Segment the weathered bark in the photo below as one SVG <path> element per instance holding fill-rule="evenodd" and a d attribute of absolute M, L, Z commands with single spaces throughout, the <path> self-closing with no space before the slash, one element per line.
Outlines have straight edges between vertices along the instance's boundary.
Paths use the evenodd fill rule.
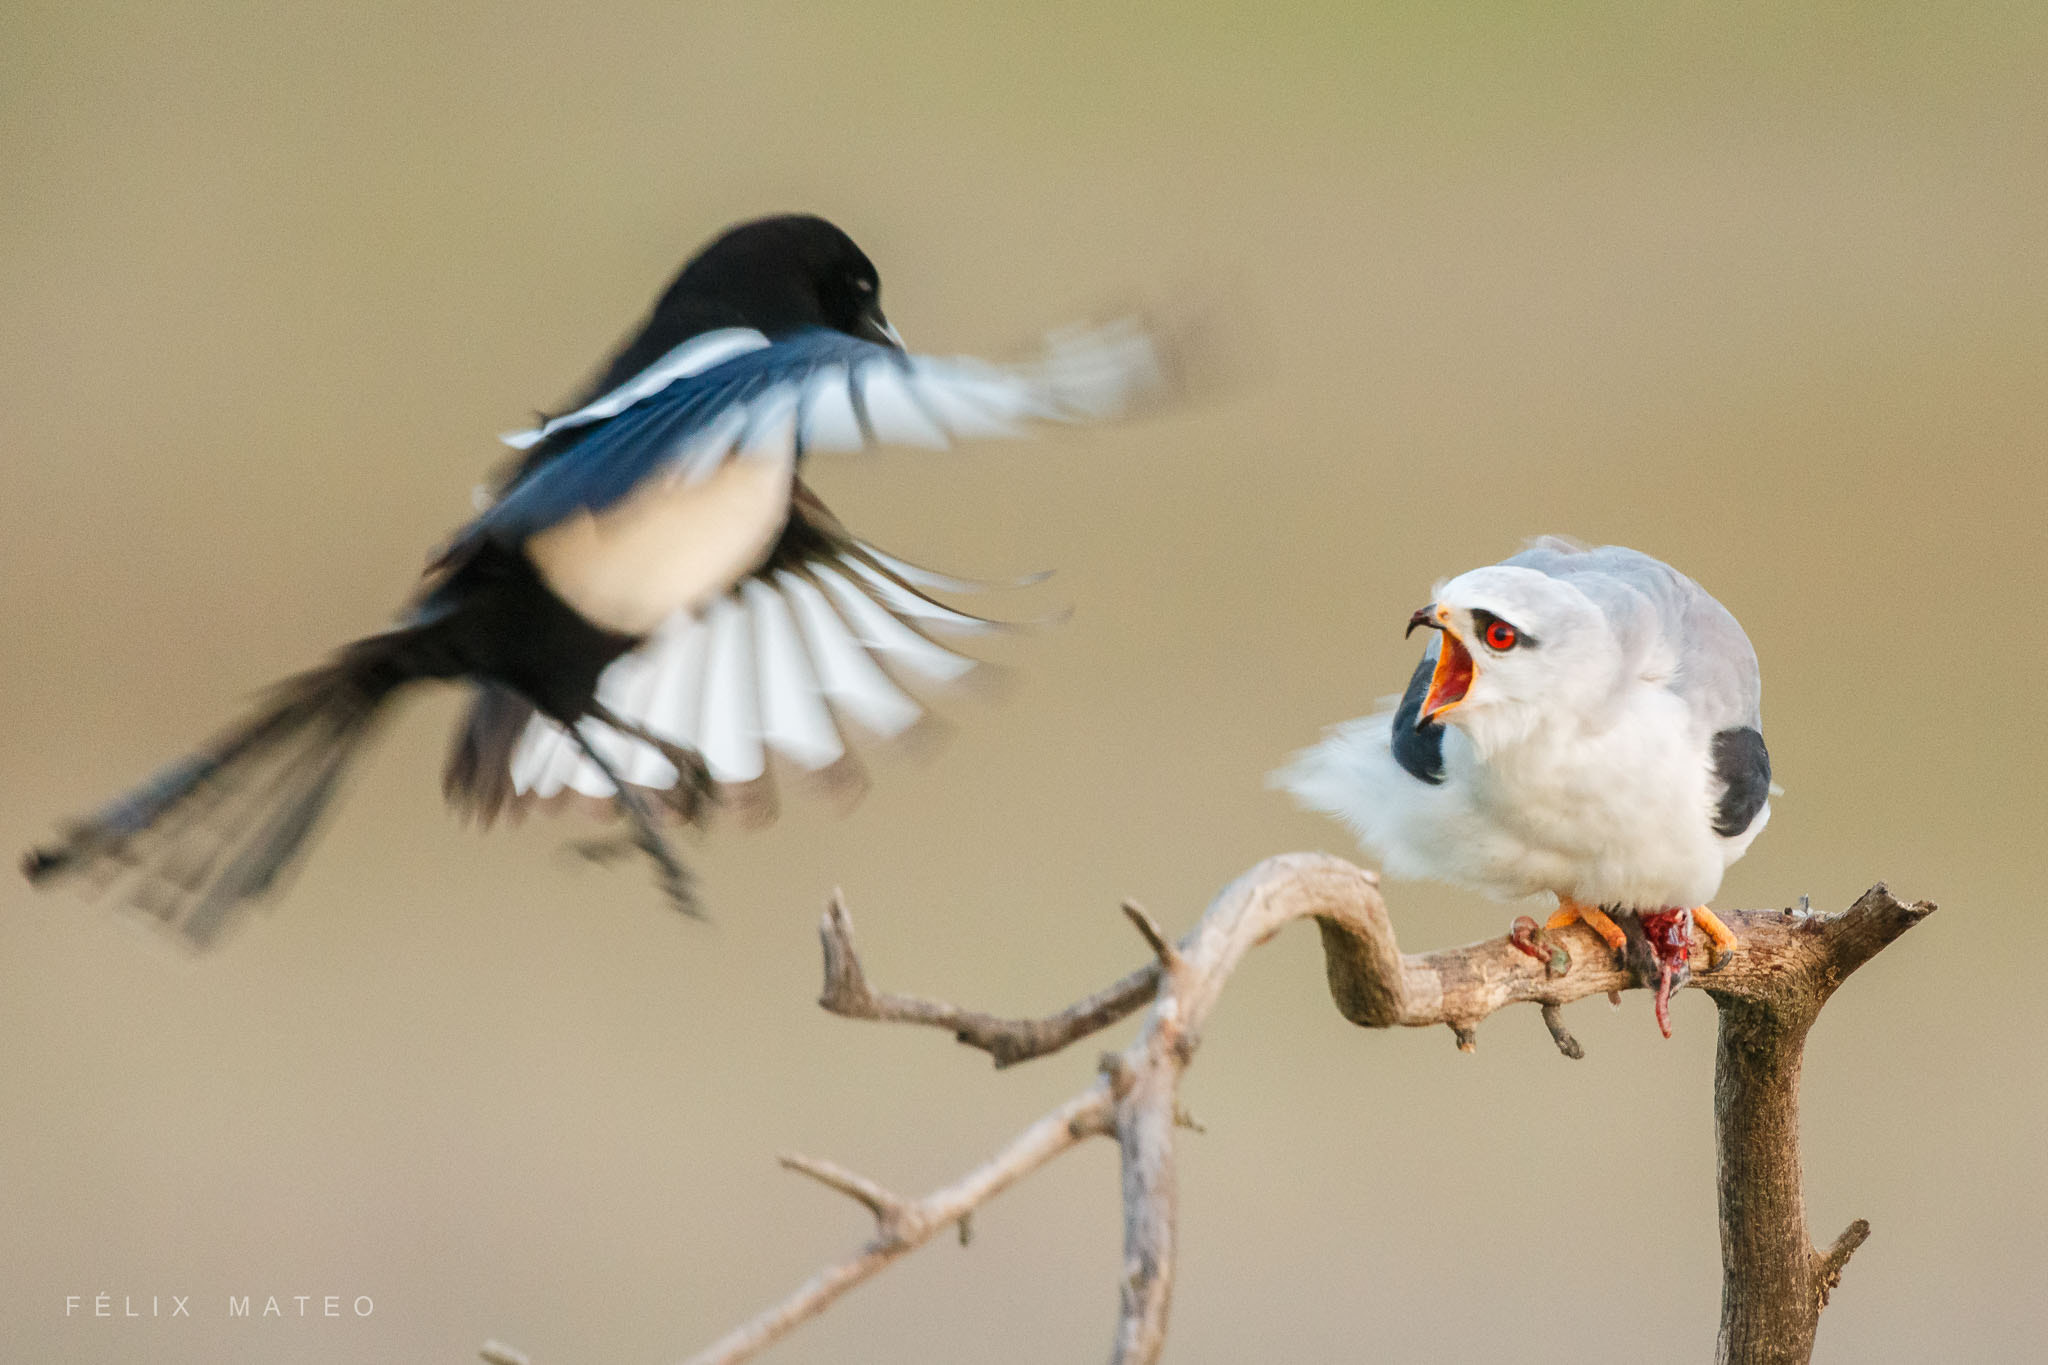
<path fill-rule="evenodd" d="M 826 1161 L 784 1156 L 783 1164 L 859 1201 L 875 1215 L 878 1233 L 857 1255 L 821 1271 L 793 1294 L 691 1358 L 689 1365 L 730 1365 L 747 1360 L 945 1227 L 965 1228 L 973 1210 L 1087 1137 L 1114 1135 L 1121 1149 L 1125 1247 L 1112 1365 L 1152 1365 L 1163 1349 L 1175 1270 L 1175 1147 L 1180 1079 L 1198 1050 L 1207 1017 L 1243 955 L 1298 919 L 1314 918 L 1323 937 L 1329 990 L 1342 1015 L 1363 1027 L 1450 1026 L 1461 1051 L 1475 1047 L 1477 1024 L 1508 1003 L 1535 1002 L 1560 1052 L 1576 1059 L 1583 1051 L 1564 1025 L 1560 1007 L 1587 995 L 1637 988 L 1641 963 L 1623 964 L 1582 924 L 1547 934 L 1526 921 L 1510 936 L 1414 957 L 1399 952 L 1373 873 L 1328 856 L 1296 854 L 1268 859 L 1230 884 L 1176 945 L 1134 904 L 1123 909 L 1152 949 L 1154 961 L 1063 1011 L 1040 1019 L 1010 1020 L 925 999 L 874 992 L 866 985 L 845 906 L 836 895 L 820 926 L 826 967 L 821 1006 L 848 1017 L 943 1027 L 1003 1066 L 1059 1050 L 1151 1003 L 1145 1024 L 1129 1047 L 1103 1056 L 1090 1086 L 1028 1128 L 981 1167 L 917 1201 L 907 1200 Z M 1731 912 L 1721 916 L 1740 941 L 1736 955 L 1689 985 L 1708 990 L 1721 1009 L 1716 1101 L 1724 1291 L 1719 1359 L 1741 1365 L 1808 1360 L 1820 1309 L 1869 1227 L 1858 1220 L 1823 1255 L 1808 1243 L 1800 1184 L 1796 1093 L 1804 1037 L 1839 982 L 1934 908 L 1897 903 L 1880 884 L 1838 917 L 1791 911 Z M 512 1349 L 492 1342 L 490 1359 L 514 1359 Z"/>
<path fill-rule="evenodd" d="M 1901 905 L 1879 884 L 1841 916 L 1782 914 L 1769 935 L 1754 935 L 1763 970 L 1707 986 L 1720 1011 L 1715 1078 L 1715 1105 L 1723 1290 L 1717 1357 L 1725 1365 L 1800 1365 L 1811 1358 L 1819 1316 L 1851 1255 L 1870 1234 L 1869 1224 L 1857 1219 L 1823 1253 L 1809 1242 L 1803 1198 L 1798 1118 L 1798 1091 L 1806 1037 L 1826 1000 L 1848 975 L 1934 909 L 1927 905 Z M 1744 934 L 1745 957 L 1753 938 Z"/>

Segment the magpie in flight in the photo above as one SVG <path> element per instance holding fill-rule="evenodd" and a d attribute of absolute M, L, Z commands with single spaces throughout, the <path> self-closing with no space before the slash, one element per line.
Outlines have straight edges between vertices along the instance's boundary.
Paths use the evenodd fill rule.
<path fill-rule="evenodd" d="M 929 637 L 993 628 L 929 595 L 981 586 L 923 571 L 856 538 L 800 479 L 809 453 L 1017 434 L 1032 420 L 1075 422 L 1112 417 L 1164 383 L 1162 358 L 1135 323 L 1056 334 L 1036 362 L 1008 367 L 908 355 L 880 308 L 878 272 L 846 233 L 819 217 L 791 214 L 731 227 L 688 262 L 642 324 L 569 411 L 504 440 L 520 453 L 481 512 L 433 559 L 417 597 L 392 628 L 348 644 L 325 665 L 279 683 L 254 714 L 24 857 L 25 875 L 39 885 L 75 874 L 128 887 L 128 898 L 198 947 L 207 946 L 278 882 L 331 802 L 344 772 L 399 692 L 424 679 L 462 680 L 474 694 L 443 775 L 449 803 L 482 823 L 573 793 L 613 803 L 680 908 L 693 908 L 685 873 L 656 826 L 661 813 L 692 824 L 723 798 L 765 808 L 770 753 L 806 771 L 858 782 L 849 732 L 885 738 L 906 732 L 923 712 L 905 685 L 948 683 L 975 665 Z"/>

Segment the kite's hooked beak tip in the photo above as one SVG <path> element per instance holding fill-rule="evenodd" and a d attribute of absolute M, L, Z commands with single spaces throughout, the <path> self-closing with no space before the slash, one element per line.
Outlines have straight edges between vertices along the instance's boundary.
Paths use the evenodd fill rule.
<path fill-rule="evenodd" d="M 1443 629 L 1436 617 L 1437 606 L 1433 603 L 1415 611 L 1410 617 L 1403 637 L 1412 636 L 1413 630 L 1419 627 Z"/>

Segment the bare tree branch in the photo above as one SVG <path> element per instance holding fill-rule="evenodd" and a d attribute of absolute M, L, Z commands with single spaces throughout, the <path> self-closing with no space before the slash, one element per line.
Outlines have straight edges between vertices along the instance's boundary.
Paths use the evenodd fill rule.
<path fill-rule="evenodd" d="M 1871 1230 L 1868 1221 L 1860 1218 L 1851 1223 L 1839 1236 L 1825 1255 L 1816 1255 L 1815 1277 L 1818 1284 L 1819 1305 L 1825 1307 L 1834 1288 L 1839 1285 L 1842 1272 L 1850 1256 L 1869 1237 Z"/>
<path fill-rule="evenodd" d="M 876 1217 L 882 1236 L 889 1237 L 894 1223 L 900 1222 L 904 1207 L 901 1199 L 872 1181 L 833 1163 L 794 1154 L 786 1154 L 777 1159 L 784 1168 L 807 1175 L 863 1204 Z"/>
<path fill-rule="evenodd" d="M 849 1018 L 925 1024 L 953 1032 L 958 1041 L 991 1054 L 998 1069 L 1048 1054 L 1125 1018 L 1152 1000 L 1158 987 L 1158 963 L 1148 963 L 1108 987 L 1054 1015 L 1039 1020 L 1011 1020 L 916 997 L 875 993 L 867 986 L 854 945 L 850 918 L 841 895 L 836 890 L 820 930 L 825 956 L 825 985 L 818 1004 L 828 1011 Z"/>
<path fill-rule="evenodd" d="M 1540 1008 L 1541 1017 L 1561 1054 L 1573 1060 L 1582 1060 L 1585 1054 L 1582 1047 L 1568 1029 L 1563 1020 L 1561 1007 L 1552 1003 L 1543 1003 Z"/>
<path fill-rule="evenodd" d="M 925 999 L 874 993 L 865 982 L 845 904 L 836 893 L 822 921 L 826 1009 L 849 1017 L 915 1023 L 947 1029 L 1003 1066 L 1060 1049 L 1152 1003 L 1138 1037 L 1122 1050 L 1103 1054 L 1095 1081 L 953 1184 L 910 1202 L 833 1163 L 786 1155 L 783 1164 L 863 1203 L 877 1218 L 877 1235 L 858 1254 L 820 1272 L 785 1299 L 691 1358 L 687 1365 L 729 1365 L 749 1359 L 948 1225 L 965 1231 L 971 1211 L 1087 1137 L 1115 1135 L 1121 1151 L 1125 1232 L 1112 1365 L 1150 1365 L 1163 1349 L 1175 1269 L 1175 1129 L 1193 1125 L 1178 1100 L 1179 1083 L 1224 986 L 1244 954 L 1299 918 L 1318 921 L 1331 997 L 1344 1017 L 1366 1028 L 1450 1026 L 1461 1050 L 1473 1048 L 1479 1022 L 1507 1004 L 1534 1001 L 1561 1053 L 1584 1055 L 1562 1021 L 1563 1004 L 1640 985 L 1647 947 L 1634 927 L 1625 965 L 1582 924 L 1548 932 L 1523 919 L 1504 937 L 1415 957 L 1399 952 L 1373 873 L 1323 854 L 1269 858 L 1229 885 L 1176 945 L 1139 906 L 1122 907 L 1156 959 L 1101 992 L 1042 1020 L 1007 1020 Z M 1796 1089 L 1804 1033 L 1841 980 L 1934 908 L 1900 904 L 1880 885 L 1838 917 L 1776 910 L 1724 913 L 1740 947 L 1713 972 L 1688 984 L 1709 990 L 1722 1012 L 1716 1088 L 1724 1278 L 1720 1360 L 1742 1364 L 1807 1360 L 1820 1310 L 1869 1226 L 1858 1220 L 1823 1255 L 1808 1243 L 1799 1183 Z M 486 1359 L 518 1359 L 512 1349 L 492 1342 Z"/>
<path fill-rule="evenodd" d="M 832 1165 L 803 1158 L 783 1158 L 784 1165 L 810 1175 L 866 1204 L 877 1214 L 877 1236 L 851 1258 L 820 1271 L 785 1300 L 737 1328 L 688 1360 L 687 1365 L 749 1360 L 805 1320 L 821 1312 L 844 1293 L 923 1244 L 944 1227 L 962 1224 L 970 1212 L 1080 1141 L 1109 1130 L 1113 1106 L 1106 1082 L 1099 1082 L 1031 1125 L 994 1157 L 959 1180 L 916 1201 L 902 1201 L 865 1179 Z"/>
<path fill-rule="evenodd" d="M 1880 883 L 1839 916 L 1787 913 L 1777 917 L 1771 934 L 1753 936 L 1738 928 L 1743 941 L 1739 962 L 1755 957 L 1751 971 L 1725 980 L 1710 976 L 1707 987 L 1720 1008 L 1715 1079 L 1718 1184 L 1724 1284 L 1717 1358 L 1728 1365 L 1800 1365 L 1810 1358 L 1818 1319 L 1849 1258 L 1869 1235 L 1869 1225 L 1859 1218 L 1823 1254 L 1810 1244 L 1803 1201 L 1798 1136 L 1798 1088 L 1806 1035 L 1827 999 L 1847 976 L 1932 911 L 1933 905 L 1899 903 Z"/>

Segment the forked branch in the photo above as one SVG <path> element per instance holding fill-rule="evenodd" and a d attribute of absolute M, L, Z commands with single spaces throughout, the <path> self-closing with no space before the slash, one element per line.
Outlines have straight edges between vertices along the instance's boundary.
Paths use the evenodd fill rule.
<path fill-rule="evenodd" d="M 1045 1019 L 1009 1020 L 931 1000 L 874 992 L 866 982 L 845 904 L 836 894 L 822 921 L 825 1008 L 843 1016 L 941 1027 L 1005 1066 L 1059 1050 L 1151 1004 L 1136 1040 L 1103 1056 L 1089 1085 L 954 1183 L 910 1201 L 830 1162 L 785 1155 L 783 1164 L 859 1201 L 877 1217 L 877 1235 L 856 1254 L 819 1272 L 791 1295 L 694 1356 L 686 1365 L 729 1365 L 752 1358 L 845 1293 L 949 1226 L 962 1229 L 972 1211 L 1087 1137 L 1115 1135 L 1123 1157 L 1124 1255 L 1113 1363 L 1155 1362 L 1163 1346 L 1175 1272 L 1175 1130 L 1187 1124 L 1178 1089 L 1223 987 L 1245 954 L 1297 919 L 1316 919 L 1325 949 L 1328 986 L 1341 1014 L 1363 1027 L 1448 1025 L 1462 1051 L 1475 1047 L 1477 1024 L 1505 1005 L 1534 1001 L 1562 1054 L 1584 1055 L 1562 1021 L 1563 1004 L 1639 985 L 1640 964 L 1622 965 L 1584 925 L 1547 933 L 1520 925 L 1513 935 L 1416 957 L 1400 953 L 1374 875 L 1332 856 L 1295 854 L 1268 859 L 1229 885 L 1179 943 L 1169 941 L 1144 910 L 1123 907 L 1154 959 L 1101 991 Z M 1839 916 L 1768 910 L 1722 914 L 1740 942 L 1732 959 L 1693 986 L 1709 990 L 1722 1012 L 1715 1090 L 1725 1282 L 1719 1359 L 1742 1364 L 1807 1360 L 1821 1307 L 1869 1227 L 1858 1220 L 1823 1254 L 1808 1242 L 1799 1185 L 1796 1091 L 1802 1041 L 1821 1005 L 1846 976 L 1934 908 L 1899 903 L 1880 885 Z"/>

